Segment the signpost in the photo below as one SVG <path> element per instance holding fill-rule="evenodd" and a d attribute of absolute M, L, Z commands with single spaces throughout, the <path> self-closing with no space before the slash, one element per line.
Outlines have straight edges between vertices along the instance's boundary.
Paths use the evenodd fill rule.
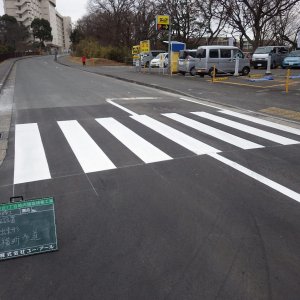
<path fill-rule="evenodd" d="M 133 63 L 134 66 L 137 67 L 139 66 L 140 54 L 140 45 L 136 45 L 132 47 Z"/>
<path fill-rule="evenodd" d="M 48 252 L 58 250 L 55 219 L 54 200 L 51 196 L 47 198 L 42 198 L 4 204 L 0 204 L 0 261 L 3 260 Z"/>

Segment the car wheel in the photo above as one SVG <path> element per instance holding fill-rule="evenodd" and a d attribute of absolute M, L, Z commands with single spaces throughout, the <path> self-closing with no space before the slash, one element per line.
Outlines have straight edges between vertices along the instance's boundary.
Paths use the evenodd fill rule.
<path fill-rule="evenodd" d="M 195 76 L 197 73 L 195 67 L 193 67 L 192 69 L 191 67 L 190 74 L 191 76 Z"/>
<path fill-rule="evenodd" d="M 250 68 L 248 67 L 244 67 L 242 70 L 242 74 L 243 76 L 247 76 L 250 72 Z"/>

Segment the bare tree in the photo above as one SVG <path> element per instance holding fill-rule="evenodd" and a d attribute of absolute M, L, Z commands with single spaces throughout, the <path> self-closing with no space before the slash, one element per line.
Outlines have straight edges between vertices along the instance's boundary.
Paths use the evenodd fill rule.
<path fill-rule="evenodd" d="M 126 0 L 89 0 L 89 9 L 93 17 L 93 20 L 96 21 L 97 26 L 96 27 L 100 32 L 102 36 L 109 36 L 109 39 L 104 39 L 100 37 L 103 40 L 110 41 L 110 44 L 114 46 L 118 45 L 125 46 L 129 44 L 131 40 L 132 36 L 132 29 L 131 31 L 133 13 L 134 1 Z"/>
<path fill-rule="evenodd" d="M 220 1 L 216 0 L 202 0 L 204 1 L 197 0 L 197 6 L 199 13 L 198 22 L 199 28 L 199 32 L 204 32 L 200 36 L 206 35 L 206 44 L 210 44 L 224 31 L 227 24 L 228 17 L 227 12 L 224 6 L 220 5 Z"/>
<path fill-rule="evenodd" d="M 264 43 L 265 36 L 269 36 L 272 20 L 276 17 L 285 13 L 294 8 L 296 4 L 300 2 L 299 0 L 222 0 L 219 2 L 226 10 L 229 17 L 228 21 L 232 27 L 236 28 L 248 41 L 252 45 L 254 49 Z"/>

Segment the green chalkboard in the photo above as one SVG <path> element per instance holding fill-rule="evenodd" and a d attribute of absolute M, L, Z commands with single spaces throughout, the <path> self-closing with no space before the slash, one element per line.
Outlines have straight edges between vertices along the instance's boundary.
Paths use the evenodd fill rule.
<path fill-rule="evenodd" d="M 52 251 L 58 250 L 57 242 L 55 218 L 54 200 L 51 196 L 47 198 L 33 199 L 14 203 L 0 204 L 0 260 L 3 260 Z"/>

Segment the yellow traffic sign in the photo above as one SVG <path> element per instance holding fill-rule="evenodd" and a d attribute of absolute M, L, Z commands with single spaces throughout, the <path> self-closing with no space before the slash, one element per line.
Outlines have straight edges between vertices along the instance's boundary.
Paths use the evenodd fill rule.
<path fill-rule="evenodd" d="M 141 53 L 140 52 L 140 45 L 136 45 L 132 47 L 132 53 L 133 55 Z"/>
<path fill-rule="evenodd" d="M 170 25 L 170 17 L 167 15 L 158 15 L 157 18 L 157 24 L 160 25 Z"/>
<path fill-rule="evenodd" d="M 140 44 L 140 52 L 149 52 L 150 50 L 150 40 L 143 40 L 145 41 L 141 41 Z"/>
<path fill-rule="evenodd" d="M 170 26 L 170 17 L 167 15 L 160 15 L 156 16 L 156 29 L 159 30 L 169 30 Z"/>

